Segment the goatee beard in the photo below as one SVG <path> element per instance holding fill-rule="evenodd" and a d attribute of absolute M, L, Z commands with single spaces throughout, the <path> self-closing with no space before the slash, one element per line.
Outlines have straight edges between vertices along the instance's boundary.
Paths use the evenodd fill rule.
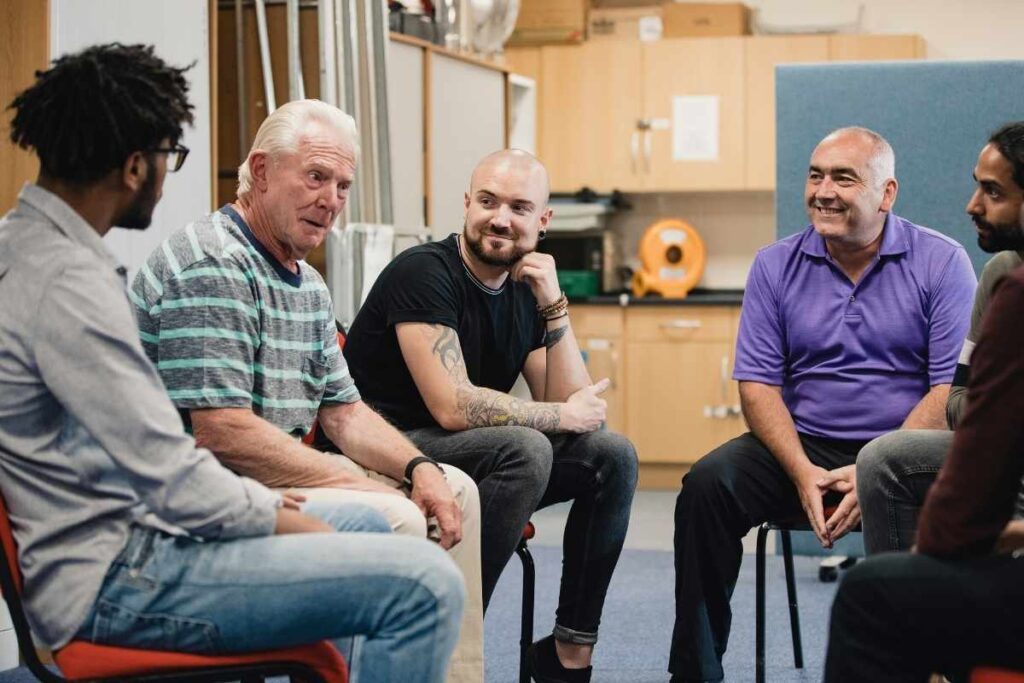
<path fill-rule="evenodd" d="M 509 268 L 517 262 L 525 255 L 531 251 L 516 247 L 508 256 L 501 256 L 489 253 L 485 249 L 483 243 L 484 237 L 482 233 L 478 239 L 474 240 L 470 238 L 464 223 L 463 236 L 463 240 L 469 250 L 475 258 L 486 265 L 498 267 Z"/>

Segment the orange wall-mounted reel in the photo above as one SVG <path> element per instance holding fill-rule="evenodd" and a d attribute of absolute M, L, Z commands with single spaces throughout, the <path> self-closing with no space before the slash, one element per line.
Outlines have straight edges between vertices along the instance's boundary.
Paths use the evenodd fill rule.
<path fill-rule="evenodd" d="M 638 255 L 642 265 L 632 278 L 632 289 L 635 296 L 642 296 L 653 292 L 667 298 L 684 298 L 700 279 L 706 265 L 706 249 L 701 237 L 688 222 L 678 219 L 664 219 L 656 222 L 647 228 L 639 244 Z"/>

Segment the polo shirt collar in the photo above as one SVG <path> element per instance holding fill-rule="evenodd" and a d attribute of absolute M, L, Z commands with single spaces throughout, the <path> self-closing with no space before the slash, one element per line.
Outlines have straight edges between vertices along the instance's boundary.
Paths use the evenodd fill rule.
<path fill-rule="evenodd" d="M 907 228 L 899 218 L 890 211 L 886 216 L 883 226 L 882 240 L 879 250 L 879 256 L 891 256 L 905 253 L 909 250 Z M 807 228 L 807 234 L 801 245 L 801 251 L 808 255 L 820 258 L 826 258 L 828 254 L 824 238 L 815 231 L 812 224 Z"/>
<path fill-rule="evenodd" d="M 106 246 L 94 228 L 60 197 L 32 183 L 26 183 L 19 195 L 19 201 L 35 210 L 51 221 L 65 236 L 82 246 L 86 247 L 113 269 L 122 272 L 123 266 Z"/>

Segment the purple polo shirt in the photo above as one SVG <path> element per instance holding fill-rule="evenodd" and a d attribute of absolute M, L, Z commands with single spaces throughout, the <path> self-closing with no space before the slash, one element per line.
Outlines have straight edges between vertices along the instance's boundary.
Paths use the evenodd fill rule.
<path fill-rule="evenodd" d="M 969 325 L 976 278 L 965 249 L 954 240 L 889 213 L 886 219 L 879 254 L 855 286 L 827 253 L 824 240 L 812 227 L 759 250 L 749 274 L 743 302 L 733 378 L 782 387 L 783 398 L 799 433 L 839 439 L 868 440 L 897 428 L 932 385 L 950 383 Z"/>

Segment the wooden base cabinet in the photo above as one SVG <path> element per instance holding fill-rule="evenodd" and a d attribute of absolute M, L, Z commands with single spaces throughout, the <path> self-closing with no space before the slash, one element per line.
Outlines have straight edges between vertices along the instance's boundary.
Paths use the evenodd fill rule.
<path fill-rule="evenodd" d="M 636 445 L 641 463 L 691 464 L 720 444 L 744 432 L 745 426 L 740 415 L 736 384 L 731 378 L 738 307 L 695 307 L 630 308 L 626 315 L 626 424 L 625 433 Z"/>
<path fill-rule="evenodd" d="M 601 395 L 607 402 L 607 428 L 623 434 L 626 428 L 624 410 L 624 383 L 625 373 L 623 339 L 623 308 L 615 306 L 582 306 L 572 306 L 571 315 L 573 331 L 586 360 L 587 369 L 594 383 L 606 377 L 611 380 L 611 386 Z"/>

